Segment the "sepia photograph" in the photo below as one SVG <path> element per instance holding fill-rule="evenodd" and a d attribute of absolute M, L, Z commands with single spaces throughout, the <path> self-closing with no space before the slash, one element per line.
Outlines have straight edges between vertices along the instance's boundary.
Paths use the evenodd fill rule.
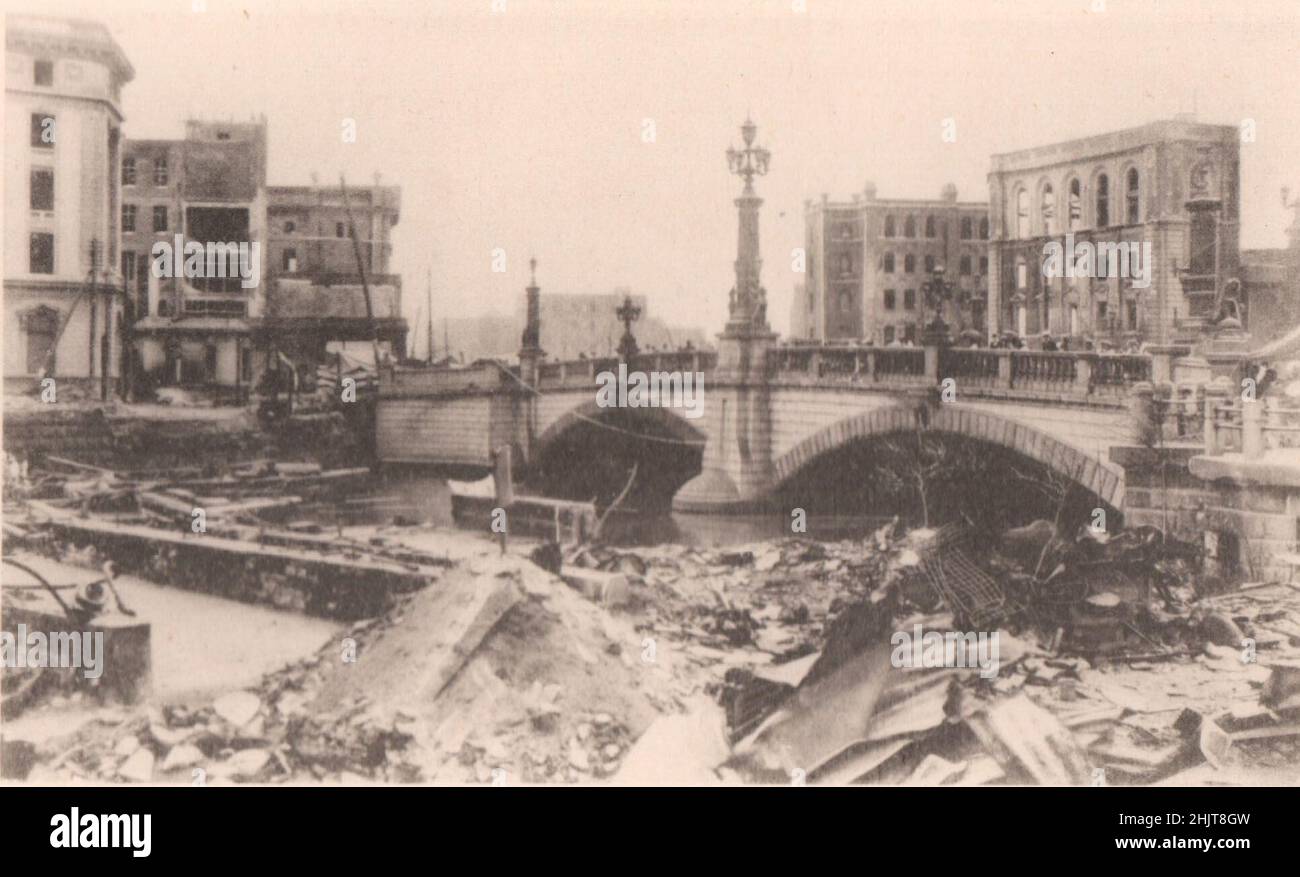
<path fill-rule="evenodd" d="M 870 787 L 888 803 L 900 788 L 1143 787 L 1231 790 L 1300 785 L 1300 6 L 1288 0 L 872 0 L 118 0 L 4 0 L 3 541 L 0 575 L 0 785 L 13 790 L 170 790 L 338 787 Z M 1249 849 L 1250 808 L 1197 804 L 1179 815 L 1129 796 L 1089 830 L 1100 848 Z M 147 858 L 164 806 L 147 797 L 119 809 L 39 811 L 41 847 L 120 847 Z"/>

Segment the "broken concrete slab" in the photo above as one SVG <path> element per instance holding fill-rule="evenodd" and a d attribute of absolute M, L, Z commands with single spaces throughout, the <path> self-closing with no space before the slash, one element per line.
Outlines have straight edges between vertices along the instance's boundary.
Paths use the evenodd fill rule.
<path fill-rule="evenodd" d="M 1022 694 L 989 703 L 985 708 L 966 719 L 967 724 L 987 750 L 1010 775 L 1017 776 L 1041 785 L 1080 785 L 1089 781 L 1090 775 L 1088 761 L 1069 730 L 1049 712 Z"/>

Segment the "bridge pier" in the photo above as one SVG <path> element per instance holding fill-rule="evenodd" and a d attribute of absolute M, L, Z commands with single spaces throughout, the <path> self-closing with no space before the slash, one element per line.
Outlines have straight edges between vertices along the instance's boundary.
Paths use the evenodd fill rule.
<path fill-rule="evenodd" d="M 673 511 L 692 513 L 721 513 L 751 510 L 765 506 L 775 485 L 772 449 L 771 394 L 768 376 L 768 356 L 775 344 L 776 334 L 759 329 L 730 325 L 719 338 L 718 363 L 710 384 L 704 391 L 704 431 L 709 437 L 705 447 L 701 473 L 684 485 L 673 498 Z"/>

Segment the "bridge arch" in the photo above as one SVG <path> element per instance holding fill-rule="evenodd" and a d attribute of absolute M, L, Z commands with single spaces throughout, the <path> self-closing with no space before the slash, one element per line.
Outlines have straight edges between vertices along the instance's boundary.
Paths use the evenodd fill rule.
<path fill-rule="evenodd" d="M 896 405 L 851 415 L 825 427 L 798 442 L 773 462 L 775 486 L 784 484 L 815 459 L 857 440 L 923 428 L 932 432 L 956 434 L 1010 449 L 1038 462 L 1077 483 L 1116 509 L 1122 509 L 1124 487 L 1121 475 L 1096 457 L 1031 426 L 959 403 L 944 403 L 937 407 Z"/>
<path fill-rule="evenodd" d="M 657 426 L 663 435 L 644 433 L 646 441 L 660 441 L 668 445 L 689 446 L 702 451 L 706 441 L 706 434 L 676 409 L 664 407 L 626 408 L 608 408 L 599 406 L 595 401 L 590 400 L 564 412 L 542 431 L 534 443 L 534 455 L 540 457 L 547 452 L 562 435 L 573 428 L 600 423 L 605 425 L 596 427 L 618 431 L 628 429 L 617 424 L 605 423 L 613 411 L 622 414 L 628 420 Z"/>
<path fill-rule="evenodd" d="M 667 509 L 678 488 L 700 472 L 707 437 L 700 427 L 683 415 L 680 409 L 660 407 L 634 408 L 600 407 L 589 395 L 584 402 L 561 413 L 534 440 L 529 469 L 529 479 L 548 494 L 577 499 L 596 498 L 598 502 L 609 502 L 625 487 L 636 464 L 633 490 L 626 498 L 625 507 L 649 510 Z"/>

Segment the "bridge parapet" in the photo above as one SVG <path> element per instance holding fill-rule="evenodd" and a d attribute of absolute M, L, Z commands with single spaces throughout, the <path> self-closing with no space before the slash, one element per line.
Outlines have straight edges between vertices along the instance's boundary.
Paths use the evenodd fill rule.
<path fill-rule="evenodd" d="M 617 374 L 621 360 L 617 357 L 598 357 L 586 359 L 543 363 L 539 368 L 538 378 L 539 390 L 544 391 L 595 385 L 597 374 L 607 371 Z M 627 361 L 627 371 L 692 373 L 711 372 L 716 368 L 718 355 L 715 351 L 695 350 L 678 350 L 674 351 L 646 352 L 636 354 Z"/>
<path fill-rule="evenodd" d="M 769 353 L 769 378 L 778 383 L 820 383 L 873 386 L 881 389 L 937 386 L 946 378 L 957 380 L 959 394 L 1074 400 L 1122 406 L 1134 384 L 1152 379 L 1152 357 L 1140 355 L 1118 355 L 1089 352 L 1054 352 L 977 348 L 881 348 L 858 346 L 801 346 L 775 349 Z"/>
<path fill-rule="evenodd" d="M 517 376 L 518 372 L 504 363 L 492 361 L 482 361 L 465 368 L 413 368 L 397 366 L 381 369 L 380 398 L 420 397 L 470 394 L 495 392 L 505 384 L 515 384 L 508 372 Z"/>
<path fill-rule="evenodd" d="M 1228 400 L 1217 394 L 1207 394 L 1204 401 L 1203 432 L 1206 455 L 1239 454 L 1245 459 L 1261 459 L 1271 451 L 1300 449 L 1300 408 L 1293 400 L 1276 398 L 1248 401 L 1239 398 Z"/>

